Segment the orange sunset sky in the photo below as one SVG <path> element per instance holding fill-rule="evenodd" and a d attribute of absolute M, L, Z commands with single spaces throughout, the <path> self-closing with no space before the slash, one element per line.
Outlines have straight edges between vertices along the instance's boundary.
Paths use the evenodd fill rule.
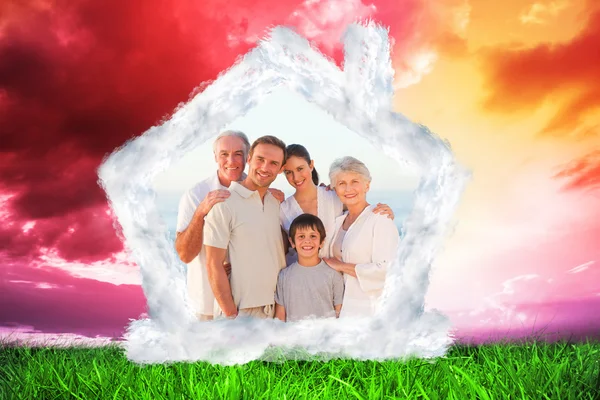
<path fill-rule="evenodd" d="M 397 90 L 395 103 L 399 111 L 450 141 L 458 159 L 473 171 L 473 175 L 459 208 L 457 229 L 438 262 L 429 299 L 436 305 L 447 304 L 447 285 L 459 275 L 464 279 L 478 274 L 490 260 L 504 259 L 504 269 L 512 269 L 515 276 L 528 270 L 520 256 L 522 248 L 548 246 L 547 261 L 553 258 L 551 248 L 555 240 L 569 247 L 571 241 L 590 241 L 600 246 L 598 211 L 599 195 L 596 190 L 600 181 L 600 124 L 600 13 L 592 1 L 517 1 L 495 2 L 473 0 L 467 4 L 461 22 L 464 29 L 442 35 L 430 46 L 436 60 L 420 82 Z M 548 271 L 549 276 L 569 267 L 568 263 L 546 264 L 542 253 L 530 269 Z M 580 262 L 596 261 L 597 251 L 592 254 L 572 254 L 573 268 Z M 555 290 L 549 285 L 539 296 L 546 299 Z M 596 292 L 600 293 L 600 275 L 594 274 Z M 489 263 L 488 278 L 498 274 Z M 454 282 L 457 296 L 462 284 Z M 531 300 L 526 294 L 521 294 L 520 301 Z"/>

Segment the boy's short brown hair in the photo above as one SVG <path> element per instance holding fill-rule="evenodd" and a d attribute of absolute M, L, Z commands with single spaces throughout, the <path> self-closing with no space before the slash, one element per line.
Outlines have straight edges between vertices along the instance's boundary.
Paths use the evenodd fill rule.
<path fill-rule="evenodd" d="M 295 235 L 298 229 L 302 229 L 311 228 L 316 230 L 320 235 L 320 244 L 322 244 L 326 236 L 325 228 L 323 223 L 318 217 L 308 213 L 304 213 L 295 218 L 291 224 L 289 230 L 289 236 L 295 245 Z"/>

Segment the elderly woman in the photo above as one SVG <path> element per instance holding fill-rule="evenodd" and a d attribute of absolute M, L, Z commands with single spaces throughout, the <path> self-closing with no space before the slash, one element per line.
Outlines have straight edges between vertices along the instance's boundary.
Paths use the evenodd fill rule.
<path fill-rule="evenodd" d="M 328 257 L 330 247 L 329 243 L 332 236 L 336 218 L 343 214 L 344 206 L 334 191 L 327 190 L 328 188 L 319 186 L 319 176 L 314 166 L 314 162 L 304 146 L 297 144 L 287 145 L 286 152 L 287 156 L 286 163 L 283 168 L 285 176 L 289 184 L 295 189 L 295 193 L 289 197 L 281 204 L 280 217 L 282 228 L 288 233 L 292 221 L 301 214 L 308 213 L 319 217 L 325 226 L 326 234 L 325 241 L 320 252 L 320 257 Z M 395 214 L 387 204 L 379 204 L 375 207 L 374 212 L 393 219 Z M 297 260 L 297 253 L 291 248 L 286 257 L 286 265 L 290 265 Z"/>
<path fill-rule="evenodd" d="M 374 206 L 368 203 L 366 197 L 371 181 L 370 172 L 362 162 L 352 157 L 345 157 L 332 162 L 329 175 L 331 184 L 347 211 L 336 219 L 334 233 L 330 242 L 330 257 L 324 259 L 330 267 L 344 274 L 345 290 L 340 317 L 358 316 L 362 317 L 373 315 L 384 286 L 387 268 L 395 258 L 399 243 L 399 232 L 393 221 L 386 217 L 373 212 Z"/>

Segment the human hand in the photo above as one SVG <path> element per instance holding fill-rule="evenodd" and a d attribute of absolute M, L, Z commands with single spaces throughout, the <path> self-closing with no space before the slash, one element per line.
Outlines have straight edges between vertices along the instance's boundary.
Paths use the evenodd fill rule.
<path fill-rule="evenodd" d="M 339 272 L 342 272 L 342 268 L 344 264 L 341 260 L 338 259 L 333 257 L 329 257 L 329 258 L 326 257 L 322 259 L 325 261 L 326 265 L 327 264 L 333 269 Z"/>
<path fill-rule="evenodd" d="M 268 190 L 281 204 L 285 199 L 285 194 L 280 190 L 273 188 L 269 188 Z"/>
<path fill-rule="evenodd" d="M 386 204 L 378 203 L 373 212 L 377 214 L 385 215 L 389 218 L 393 220 L 395 216 L 393 210 Z"/>
<path fill-rule="evenodd" d="M 239 312 L 239 311 L 235 304 L 233 302 L 228 306 L 224 308 L 220 306 L 219 307 L 221 310 L 223 316 L 227 319 L 234 319 L 238 316 Z"/>
<path fill-rule="evenodd" d="M 228 275 L 230 275 L 231 271 L 231 264 L 225 261 L 224 261 L 223 265 L 226 273 Z"/>
<path fill-rule="evenodd" d="M 209 192 L 206 196 L 198 206 L 197 208 L 197 212 L 200 212 L 202 216 L 206 216 L 210 211 L 215 204 L 225 201 L 230 195 L 230 192 L 227 190 L 220 189 Z"/>
<path fill-rule="evenodd" d="M 325 187 L 326 189 L 326 191 L 330 191 L 333 190 L 330 185 L 331 184 L 326 185 L 323 183 L 322 183 L 318 186 Z"/>

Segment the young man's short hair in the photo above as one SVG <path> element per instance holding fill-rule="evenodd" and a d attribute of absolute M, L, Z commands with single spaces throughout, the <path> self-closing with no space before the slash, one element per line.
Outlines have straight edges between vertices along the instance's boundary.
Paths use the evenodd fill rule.
<path fill-rule="evenodd" d="M 326 236 L 325 228 L 323 223 L 318 217 L 308 213 L 304 213 L 295 218 L 291 224 L 289 230 L 289 236 L 295 245 L 295 235 L 298 229 L 304 229 L 311 228 L 316 230 L 320 235 L 320 240 L 322 244 Z"/>
<path fill-rule="evenodd" d="M 287 157 L 286 145 L 282 140 L 274 136 L 267 135 L 260 137 L 253 142 L 250 148 L 249 157 L 252 158 L 253 152 L 257 145 L 262 144 L 266 144 L 273 145 L 278 147 L 282 150 L 283 154 L 283 158 L 282 165 L 286 163 Z"/>

